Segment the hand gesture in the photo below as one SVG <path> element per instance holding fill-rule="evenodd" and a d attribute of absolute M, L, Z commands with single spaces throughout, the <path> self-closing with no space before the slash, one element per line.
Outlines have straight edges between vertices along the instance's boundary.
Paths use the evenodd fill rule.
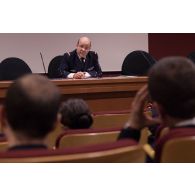
<path fill-rule="evenodd" d="M 81 79 L 85 78 L 85 76 L 84 72 L 78 72 L 74 74 L 73 77 L 75 79 Z"/>
<path fill-rule="evenodd" d="M 152 116 L 145 112 L 144 111 L 145 106 L 148 100 L 148 96 L 149 97 L 147 85 L 144 86 L 144 87 L 139 90 L 134 99 L 132 103 L 131 111 L 129 120 L 128 121 L 126 124 L 126 126 L 129 126 L 136 129 L 141 129 L 147 126 L 161 123 L 161 122 L 160 118 L 152 118 Z"/>

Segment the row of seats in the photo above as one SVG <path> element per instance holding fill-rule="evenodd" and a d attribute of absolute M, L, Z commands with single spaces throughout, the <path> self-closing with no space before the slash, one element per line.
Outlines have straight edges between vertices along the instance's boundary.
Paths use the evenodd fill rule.
<path fill-rule="evenodd" d="M 123 112 L 112 112 L 103 114 L 98 113 L 94 113 L 93 116 L 94 121 L 92 127 L 88 130 L 89 129 L 85 130 L 82 129 L 81 131 L 77 130 L 68 131 L 67 129 L 65 130 L 61 123 L 58 124 L 54 131 L 51 132 L 48 136 L 46 140 L 46 144 L 51 148 L 53 148 L 54 147 L 58 136 L 64 132 L 72 134 L 75 133 L 87 133 L 92 132 L 94 136 L 97 133 L 113 131 L 117 130 L 117 133 L 120 133 L 119 132 L 127 120 L 129 116 L 129 111 L 125 111 Z M 7 144 L 6 140 L 4 137 L 0 137 L 0 149 L 1 151 L 5 151 Z M 98 140 L 97 140 L 93 143 L 98 143 Z M 112 139 L 112 141 L 116 140 L 117 139 Z"/>
<path fill-rule="evenodd" d="M 116 160 L 116 155 L 120 155 L 117 148 L 110 148 L 112 145 L 117 146 L 116 141 L 119 134 L 124 123 L 117 119 L 118 116 L 120 120 L 122 116 L 127 118 L 127 113 L 106 113 L 102 115 L 98 115 L 101 113 L 94 113 L 94 118 L 98 117 L 99 124 L 101 128 L 100 129 L 74 130 L 68 130 L 64 131 L 61 126 L 50 135 L 51 140 L 47 141 L 47 145 L 51 145 L 51 148 L 55 147 L 58 151 L 57 153 L 53 153 L 50 149 L 52 157 L 58 155 L 59 149 L 62 149 L 60 155 L 63 155 L 62 159 L 69 162 L 69 157 L 67 160 L 67 153 L 63 153 L 63 148 L 71 148 L 71 150 L 64 150 L 68 152 L 72 151 L 71 156 L 71 160 L 73 156 L 79 161 L 79 156 L 83 158 L 83 156 L 88 163 L 87 158 L 94 155 L 95 158 L 98 152 L 98 162 L 109 162 L 107 154 L 111 152 L 112 156 L 115 156 L 112 160 Z M 128 147 L 129 150 L 128 155 L 132 152 L 138 156 L 146 153 L 153 159 L 157 162 L 195 162 L 195 157 L 193 148 L 195 144 L 195 128 L 188 129 L 178 128 L 170 133 L 168 128 L 161 130 L 158 136 L 161 139 L 154 151 L 149 144 L 147 144 L 150 133 L 149 129 L 143 129 L 141 134 L 141 138 L 139 141 L 139 147 L 132 146 L 134 148 L 125 145 L 124 147 Z M 1 136 L 0 139 L 0 148 L 5 151 L 7 147 L 7 141 L 5 137 Z M 101 126 L 105 122 L 110 125 L 110 129 Z M 47 158 L 40 159 L 44 160 L 47 159 L 52 162 L 50 158 L 50 153 L 43 153 L 45 152 L 39 154 L 49 154 Z M 10 156 L 10 163 L 12 160 L 15 162 L 15 153 Z M 112 122 L 112 117 L 120 123 L 117 124 Z M 99 145 L 95 145 L 94 150 L 87 150 L 95 144 Z M 18 162 L 24 158 L 26 160 L 25 156 L 20 155 L 22 159 L 18 158 Z M 99 150 L 105 146 L 104 152 Z M 5 161 L 4 157 L 8 158 L 3 155 L 1 160 Z M 128 162 L 129 158 L 125 158 L 125 153 L 123 153 L 124 157 Z M 138 161 L 133 161 L 132 156 L 130 162 L 136 162 Z M 114 128 L 114 125 L 119 126 L 119 128 Z M 56 161 L 56 158 L 54 157 L 51 158 Z M 91 158 L 91 160 L 95 162 L 95 159 Z M 82 155 L 77 155 L 77 151 L 78 154 L 82 153 Z M 123 147 L 122 151 L 126 150 Z M 62 157 L 57 156 L 57 159 Z M 169 133 L 167 137 L 166 133 Z M 35 159 L 33 162 L 37 161 Z M 110 124 L 107 122 L 110 121 Z M 39 162 L 39 158 L 37 162 Z M 123 162 L 122 160 L 119 162 Z M 31 153 L 27 154 L 30 155 Z"/>
<path fill-rule="evenodd" d="M 0 153 L 0 162 L 105 162 L 145 162 L 146 158 L 146 154 L 153 158 L 157 162 L 189 162 L 195 162 L 195 152 L 193 149 L 195 146 L 195 129 L 193 128 L 189 130 L 189 128 L 183 129 L 180 128 L 175 130 L 168 134 L 163 137 L 158 144 L 155 151 L 146 143 L 142 144 L 138 144 L 132 140 L 126 140 L 114 141 L 118 134 L 117 130 L 112 130 L 113 134 L 109 137 L 102 134 L 94 133 L 91 132 L 87 134 L 85 130 L 81 133 L 75 131 L 71 133 L 72 132 L 67 132 L 60 136 L 57 142 L 57 149 L 53 150 L 33 150 L 25 152 L 26 151 L 16 151 L 5 153 Z M 95 136 L 102 141 L 102 137 L 105 142 L 99 143 L 95 143 Z M 93 144 L 91 144 L 91 139 L 92 137 Z M 81 139 L 77 137 L 81 135 Z M 62 146 L 60 142 L 60 138 L 62 142 Z M 105 139 L 110 139 L 109 141 Z"/>
<path fill-rule="evenodd" d="M 77 147 L 71 147 L 62 149 L 54 150 L 39 150 L 21 151 L 17 151 L 4 153 L 0 153 L 0 162 L 57 162 L 86 162 L 104 163 L 119 162 L 145 162 L 145 153 L 142 147 L 133 141 L 127 140 L 123 140 L 121 141 L 117 141 L 110 143 L 101 144 L 89 146 Z"/>
<path fill-rule="evenodd" d="M 122 159 L 118 160 L 120 162 L 145 162 L 145 154 L 142 147 L 138 146 L 138 147 L 133 146 L 133 148 L 127 145 L 123 145 L 124 148 L 117 149 L 118 144 L 116 142 L 118 136 L 124 123 L 119 120 L 118 128 L 114 128 L 114 124 L 113 126 L 111 118 L 112 115 L 116 121 L 117 115 L 121 120 L 122 115 L 126 121 L 127 114 L 126 112 L 122 113 L 108 113 L 100 115 L 100 113 L 94 113 L 94 118 L 97 117 L 99 122 L 101 123 L 98 117 L 101 116 L 102 121 L 106 121 L 106 117 L 110 123 L 110 128 L 88 129 L 74 130 L 63 130 L 60 124 L 56 130 L 50 134 L 47 141 L 47 145 L 50 145 L 51 150 L 55 144 L 56 151 L 66 149 L 64 154 L 64 152 L 60 153 L 63 154 L 63 158 L 68 157 L 65 155 L 67 151 L 74 151 L 74 156 L 78 157 L 76 153 L 85 152 L 80 156 L 86 156 L 94 154 L 99 155 L 98 159 L 90 159 L 93 161 L 98 160 L 98 162 L 112 162 L 109 157 L 109 161 L 105 155 L 105 154 L 110 153 L 114 156 L 113 162 L 117 160 L 116 155 L 123 155 Z M 131 156 L 126 158 L 124 152 L 128 147 L 127 154 L 131 153 L 135 153 L 138 151 L 137 157 L 142 161 L 134 159 L 134 161 Z M 2 137 L 0 141 L 0 146 L 1 150 L 5 151 L 7 147 L 7 142 L 5 138 L 6 137 Z M 147 143 L 148 131 L 144 130 L 140 139 L 140 143 Z M 13 159 L 10 156 L 10 163 Z M 23 160 L 19 158 L 20 163 Z M 99 157 L 103 155 L 105 158 Z M 1 160 L 5 160 L 3 156 Z M 53 156 L 54 153 L 50 150 Z M 138 153 L 142 155 L 139 157 Z M 20 155 L 25 157 L 22 154 Z M 98 150 L 102 149 L 102 151 Z M 14 161 L 15 163 L 15 158 Z"/>

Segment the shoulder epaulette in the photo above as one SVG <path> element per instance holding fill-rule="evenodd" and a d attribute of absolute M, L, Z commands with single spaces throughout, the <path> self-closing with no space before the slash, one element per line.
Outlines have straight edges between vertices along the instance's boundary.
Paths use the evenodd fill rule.
<path fill-rule="evenodd" d="M 93 51 L 90 52 L 94 54 L 97 55 L 97 52 Z"/>

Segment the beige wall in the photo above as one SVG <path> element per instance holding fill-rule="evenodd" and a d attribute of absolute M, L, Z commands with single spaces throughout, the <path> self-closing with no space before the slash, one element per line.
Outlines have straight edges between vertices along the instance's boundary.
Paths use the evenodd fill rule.
<path fill-rule="evenodd" d="M 130 52 L 134 50 L 143 50 L 148 51 L 148 33 L 86 33 L 84 34 L 78 33 L 17 33 L 19 34 L 13 33 L 9 34 L 5 33 L 0 33 L 0 61 L 8 57 L 17 57 L 21 58 L 27 62 L 34 73 L 43 73 L 44 71 L 40 55 L 40 52 L 42 52 L 46 68 L 47 69 L 50 61 L 53 57 L 57 55 L 61 55 L 67 51 L 71 51 L 75 49 L 76 43 L 79 37 L 84 36 L 88 36 L 92 41 L 92 50 L 97 52 L 99 56 L 99 60 L 103 71 L 117 71 L 121 70 L 121 65 L 125 56 Z"/>

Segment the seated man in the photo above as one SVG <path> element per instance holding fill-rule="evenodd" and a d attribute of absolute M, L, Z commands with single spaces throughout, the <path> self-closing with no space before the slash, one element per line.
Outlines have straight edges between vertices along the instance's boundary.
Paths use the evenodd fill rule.
<path fill-rule="evenodd" d="M 45 137 L 54 129 L 56 124 L 57 124 L 58 112 L 60 104 L 60 94 L 57 87 L 45 77 L 36 75 L 27 75 L 18 79 L 13 83 L 12 83 L 7 92 L 4 105 L 1 109 L 1 122 L 3 130 L 8 140 L 9 147 L 9 151 L 14 150 L 42 149 L 46 149 L 48 147 L 44 143 Z"/>
<path fill-rule="evenodd" d="M 172 128 L 188 127 L 186 128 L 195 127 L 195 67 L 193 62 L 183 57 L 168 57 L 158 61 L 151 69 L 149 74 L 148 85 L 143 87 L 137 94 L 132 104 L 132 107 L 130 117 L 124 128 L 119 135 L 119 139 L 132 138 L 139 141 L 140 135 L 140 129 L 147 126 L 154 124 L 160 123 L 162 126 L 169 127 L 171 132 Z M 152 118 L 151 116 L 144 114 L 144 107 L 149 97 L 149 94 L 153 101 L 153 105 L 158 112 L 158 118 Z"/>
<path fill-rule="evenodd" d="M 66 78 L 82 79 L 86 78 L 95 77 L 101 77 L 102 73 L 101 68 L 98 61 L 98 56 L 96 52 L 90 51 L 91 47 L 91 41 L 86 37 L 82 37 L 78 40 L 77 45 L 75 50 L 69 53 L 65 53 L 61 63 L 60 65 L 60 69 L 59 71 L 61 75 L 61 77 Z"/>

